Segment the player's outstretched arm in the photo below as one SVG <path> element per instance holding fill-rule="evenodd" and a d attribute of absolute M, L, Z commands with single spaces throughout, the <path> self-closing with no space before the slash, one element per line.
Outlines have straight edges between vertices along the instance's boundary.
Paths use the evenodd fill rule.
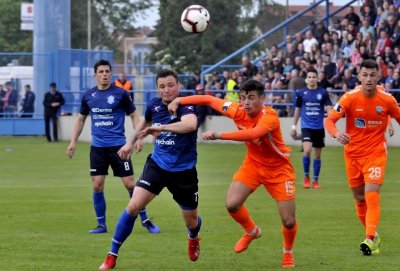
<path fill-rule="evenodd" d="M 175 99 L 168 105 L 168 109 L 172 115 L 176 116 L 177 109 L 180 104 L 185 105 L 201 105 L 208 106 L 220 112 L 225 101 L 221 99 L 208 95 L 192 95 L 194 96 L 180 97 L 179 97 Z"/>
<path fill-rule="evenodd" d="M 220 134 L 220 139 L 225 140 L 244 141 L 248 141 L 256 139 L 261 137 L 265 135 L 269 132 L 270 132 L 269 128 L 266 126 L 257 126 L 255 127 L 250 129 L 242 130 L 231 132 L 224 132 Z"/>
<path fill-rule="evenodd" d="M 79 114 L 79 115 L 73 127 L 72 135 L 71 136 L 71 140 L 69 145 L 67 148 L 67 154 L 70 160 L 72 158 L 76 149 L 76 147 L 77 141 L 83 129 L 87 116 L 85 115 Z"/>

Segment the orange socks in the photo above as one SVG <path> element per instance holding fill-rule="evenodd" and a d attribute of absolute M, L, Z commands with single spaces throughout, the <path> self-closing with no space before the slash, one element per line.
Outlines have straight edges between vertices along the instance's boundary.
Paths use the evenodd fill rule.
<path fill-rule="evenodd" d="M 365 229 L 366 225 L 366 221 L 367 205 L 365 201 L 359 202 L 360 201 L 355 201 L 355 205 L 357 214 L 360 220 L 364 227 Z"/>
<path fill-rule="evenodd" d="M 296 222 L 293 228 L 289 229 L 282 225 L 282 231 L 284 238 L 284 245 L 283 247 L 285 251 L 291 251 L 293 248 L 296 235 L 298 226 L 297 221 Z"/>
<path fill-rule="evenodd" d="M 371 237 L 373 238 L 377 229 L 380 217 L 380 196 L 378 192 L 366 192 L 365 195 L 366 203 L 367 207 L 366 218 L 366 236 Z"/>
<path fill-rule="evenodd" d="M 233 213 L 228 212 L 233 219 L 240 224 L 247 233 L 249 233 L 254 230 L 255 226 L 256 226 L 254 222 L 251 218 L 246 207 L 244 206 L 242 206 L 237 212 Z"/>

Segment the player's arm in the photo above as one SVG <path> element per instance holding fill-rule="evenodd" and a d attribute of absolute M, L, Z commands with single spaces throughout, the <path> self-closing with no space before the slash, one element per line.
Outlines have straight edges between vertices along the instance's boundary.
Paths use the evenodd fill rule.
<path fill-rule="evenodd" d="M 149 134 L 158 135 L 158 133 L 163 132 L 170 132 L 178 134 L 184 134 L 196 131 L 197 129 L 197 116 L 194 114 L 187 114 L 182 116 L 180 121 L 164 125 L 163 125 L 148 127 L 139 133 L 139 137 L 143 137 Z"/>
<path fill-rule="evenodd" d="M 290 135 L 291 135 L 293 139 L 296 139 L 297 135 L 297 131 L 296 128 L 298 121 L 300 117 L 301 108 L 300 107 L 296 107 L 295 110 L 293 118 L 293 123 Z"/>
<path fill-rule="evenodd" d="M 193 96 L 181 97 L 175 98 L 168 106 L 168 110 L 170 111 L 172 115 L 176 116 L 176 113 L 180 104 L 185 105 L 191 104 L 198 105 L 208 106 L 221 113 L 225 113 L 223 111 L 223 106 L 226 101 L 209 95 L 191 95 Z"/>
<path fill-rule="evenodd" d="M 336 123 L 340 118 L 344 116 L 345 112 L 345 111 L 339 103 L 340 101 L 335 105 L 335 106 L 333 110 L 331 110 L 329 115 L 328 116 L 325 121 L 325 128 L 331 136 L 333 136 L 339 143 L 344 144 L 348 144 L 350 141 L 350 137 L 348 134 L 341 131 L 336 127 Z"/>
<path fill-rule="evenodd" d="M 241 130 L 232 132 L 223 132 L 221 133 L 213 131 L 208 131 L 204 133 L 203 132 L 202 138 L 205 140 L 213 140 L 220 139 L 224 140 L 245 141 L 251 141 L 251 140 L 259 138 L 265 135 L 269 132 L 268 128 L 263 126 L 259 126 L 254 128 L 245 130 Z"/>
<path fill-rule="evenodd" d="M 77 140 L 82 132 L 85 122 L 87 118 L 87 115 L 85 115 L 79 114 L 77 119 L 74 124 L 70 143 L 68 147 L 67 148 L 67 153 L 70 159 L 72 159 L 73 156 L 76 149 Z"/>

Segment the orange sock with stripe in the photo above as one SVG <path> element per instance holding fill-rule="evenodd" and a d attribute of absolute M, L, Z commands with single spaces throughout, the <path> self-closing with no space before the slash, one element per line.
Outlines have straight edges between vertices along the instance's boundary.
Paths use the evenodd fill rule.
<path fill-rule="evenodd" d="M 367 207 L 366 218 L 366 236 L 371 239 L 373 240 L 375 233 L 377 230 L 378 225 L 380 217 L 380 196 L 378 192 L 373 191 L 371 192 L 366 192 L 365 195 L 366 203 Z"/>
<path fill-rule="evenodd" d="M 298 225 L 296 220 L 294 227 L 290 228 L 288 228 L 282 225 L 282 231 L 284 238 L 284 244 L 283 249 L 286 251 L 291 251 L 293 248 L 297 231 Z"/>
<path fill-rule="evenodd" d="M 228 212 L 233 219 L 240 224 L 247 233 L 249 233 L 253 231 L 256 225 L 250 216 L 248 211 L 246 207 L 243 205 L 238 211 L 234 213 Z"/>
<path fill-rule="evenodd" d="M 365 229 L 366 225 L 366 221 L 367 205 L 365 201 L 355 201 L 355 205 L 357 214 L 360 220 L 364 227 Z"/>

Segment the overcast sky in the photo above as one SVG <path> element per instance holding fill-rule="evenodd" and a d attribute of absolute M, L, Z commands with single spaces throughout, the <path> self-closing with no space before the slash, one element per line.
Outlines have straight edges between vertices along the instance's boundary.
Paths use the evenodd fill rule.
<path fill-rule="evenodd" d="M 144 12 L 148 15 L 146 18 L 142 17 L 137 18 L 137 22 L 134 24 L 136 28 L 137 27 L 144 26 L 148 26 L 152 28 L 156 25 L 157 20 L 159 19 L 158 10 L 158 6 L 156 6 Z M 289 1 L 289 5 L 303 5 L 306 3 L 310 3 L 313 1 L 303 0 L 287 0 Z M 343 5 L 349 2 L 350 1 L 342 0 L 330 0 L 330 2 L 333 2 L 335 6 L 336 5 Z M 286 0 L 274 0 L 274 1 L 283 5 L 286 5 Z M 209 11 L 212 19 L 212 13 L 214 13 L 210 10 Z"/>

